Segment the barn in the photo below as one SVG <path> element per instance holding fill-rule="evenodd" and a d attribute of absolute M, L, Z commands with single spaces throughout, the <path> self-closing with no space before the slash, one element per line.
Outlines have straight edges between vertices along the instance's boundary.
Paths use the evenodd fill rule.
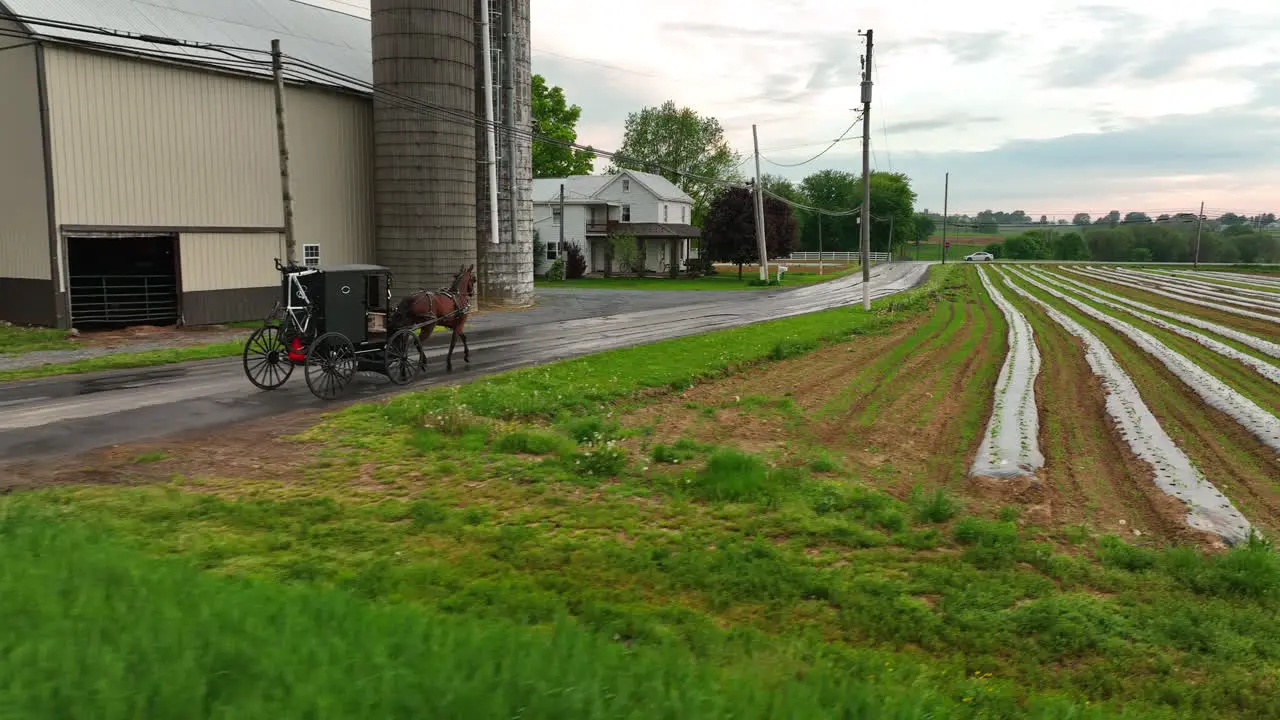
<path fill-rule="evenodd" d="M 0 204 L 0 321 L 60 327 L 147 323 L 209 324 L 262 317 L 280 293 L 273 258 L 285 258 L 281 182 L 274 97 L 268 50 L 276 37 L 287 55 L 334 72 L 332 76 L 290 74 L 285 92 L 297 259 L 313 266 L 377 262 L 374 106 L 367 85 L 372 80 L 370 20 L 289 0 L 170 0 L 162 4 L 133 0 L 0 0 Z M 164 42 L 169 37 L 250 50 L 243 53 Z"/>

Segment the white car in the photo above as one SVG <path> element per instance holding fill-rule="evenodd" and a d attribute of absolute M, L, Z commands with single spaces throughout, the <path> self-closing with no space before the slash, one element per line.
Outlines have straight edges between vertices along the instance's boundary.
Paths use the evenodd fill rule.
<path fill-rule="evenodd" d="M 994 259 L 994 257 L 991 253 L 983 252 L 976 252 L 964 257 L 963 260 L 967 262 L 974 261 L 990 261 Z"/>

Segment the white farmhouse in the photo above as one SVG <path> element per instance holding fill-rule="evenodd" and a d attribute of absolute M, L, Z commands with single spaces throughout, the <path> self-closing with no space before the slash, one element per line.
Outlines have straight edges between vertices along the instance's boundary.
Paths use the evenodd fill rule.
<path fill-rule="evenodd" d="M 605 273 L 611 234 L 634 235 L 641 244 L 647 270 L 665 275 L 673 265 L 682 270 L 686 259 L 697 256 L 693 244 L 700 235 L 699 229 L 691 225 L 693 198 L 661 175 L 628 170 L 611 175 L 581 175 L 558 178 L 535 179 L 533 188 L 534 228 L 545 247 L 542 257 L 535 258 L 537 272 L 542 274 L 565 250 L 560 245 L 562 229 L 564 243 L 578 245 L 583 251 L 588 265 L 587 274 Z"/>

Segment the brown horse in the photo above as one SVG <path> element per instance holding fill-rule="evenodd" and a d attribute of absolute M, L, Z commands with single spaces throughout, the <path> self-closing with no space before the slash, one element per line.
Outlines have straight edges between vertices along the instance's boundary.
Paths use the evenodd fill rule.
<path fill-rule="evenodd" d="M 403 298 L 387 319 L 388 336 L 402 328 L 422 324 L 420 338 L 424 344 L 437 325 L 452 329 L 452 335 L 446 362 L 447 370 L 452 371 L 452 356 L 457 340 L 461 338 L 464 348 L 464 361 L 469 363 L 469 349 L 463 328 L 471 306 L 470 300 L 475 290 L 474 265 L 461 267 L 449 288 L 435 291 L 421 290 Z"/>

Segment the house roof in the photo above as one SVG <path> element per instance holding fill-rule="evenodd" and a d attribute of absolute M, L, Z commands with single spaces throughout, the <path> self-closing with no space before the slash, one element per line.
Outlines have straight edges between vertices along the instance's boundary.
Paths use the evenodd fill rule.
<path fill-rule="evenodd" d="M 684 202 L 693 203 L 693 198 L 669 180 L 661 175 L 633 170 L 623 170 L 622 172 L 634 178 L 643 185 L 660 200 Z"/>
<path fill-rule="evenodd" d="M 0 0 L 0 10 L 7 10 L 11 15 L 127 32 L 135 37 L 110 36 L 32 22 L 22 23 L 32 35 L 55 40 L 104 43 L 251 74 L 270 75 L 270 64 L 250 65 L 217 49 L 192 48 L 152 42 L 137 36 L 169 38 L 234 47 L 252 51 L 269 51 L 272 39 L 280 39 L 284 53 L 367 83 L 373 82 L 370 20 L 293 0 Z M 357 83 L 307 77 L 307 81 L 367 91 Z M 243 56 L 255 60 L 268 60 L 264 54 Z M 291 70 L 290 76 L 301 78 Z"/>
<path fill-rule="evenodd" d="M 642 223 L 619 223 L 616 227 L 617 231 L 633 235 L 639 238 L 700 238 L 700 229 L 692 225 L 681 223 Z"/>
<path fill-rule="evenodd" d="M 544 203 L 558 201 L 560 193 L 560 185 L 563 183 L 566 201 L 576 200 L 578 201 L 596 199 L 595 194 L 611 181 L 614 176 L 610 175 L 576 175 L 563 178 L 539 178 L 533 180 L 532 198 L 534 203 Z"/>
<path fill-rule="evenodd" d="M 660 200 L 688 203 L 692 204 L 693 198 L 664 177 L 659 175 L 631 170 L 623 170 L 616 174 L 606 175 L 577 175 L 560 178 L 540 178 L 534 180 L 533 193 L 533 201 L 538 204 L 559 201 L 560 184 L 564 183 L 565 197 L 566 201 L 577 200 L 598 199 L 599 194 L 620 176 L 625 175 L 634 179 Z"/>

